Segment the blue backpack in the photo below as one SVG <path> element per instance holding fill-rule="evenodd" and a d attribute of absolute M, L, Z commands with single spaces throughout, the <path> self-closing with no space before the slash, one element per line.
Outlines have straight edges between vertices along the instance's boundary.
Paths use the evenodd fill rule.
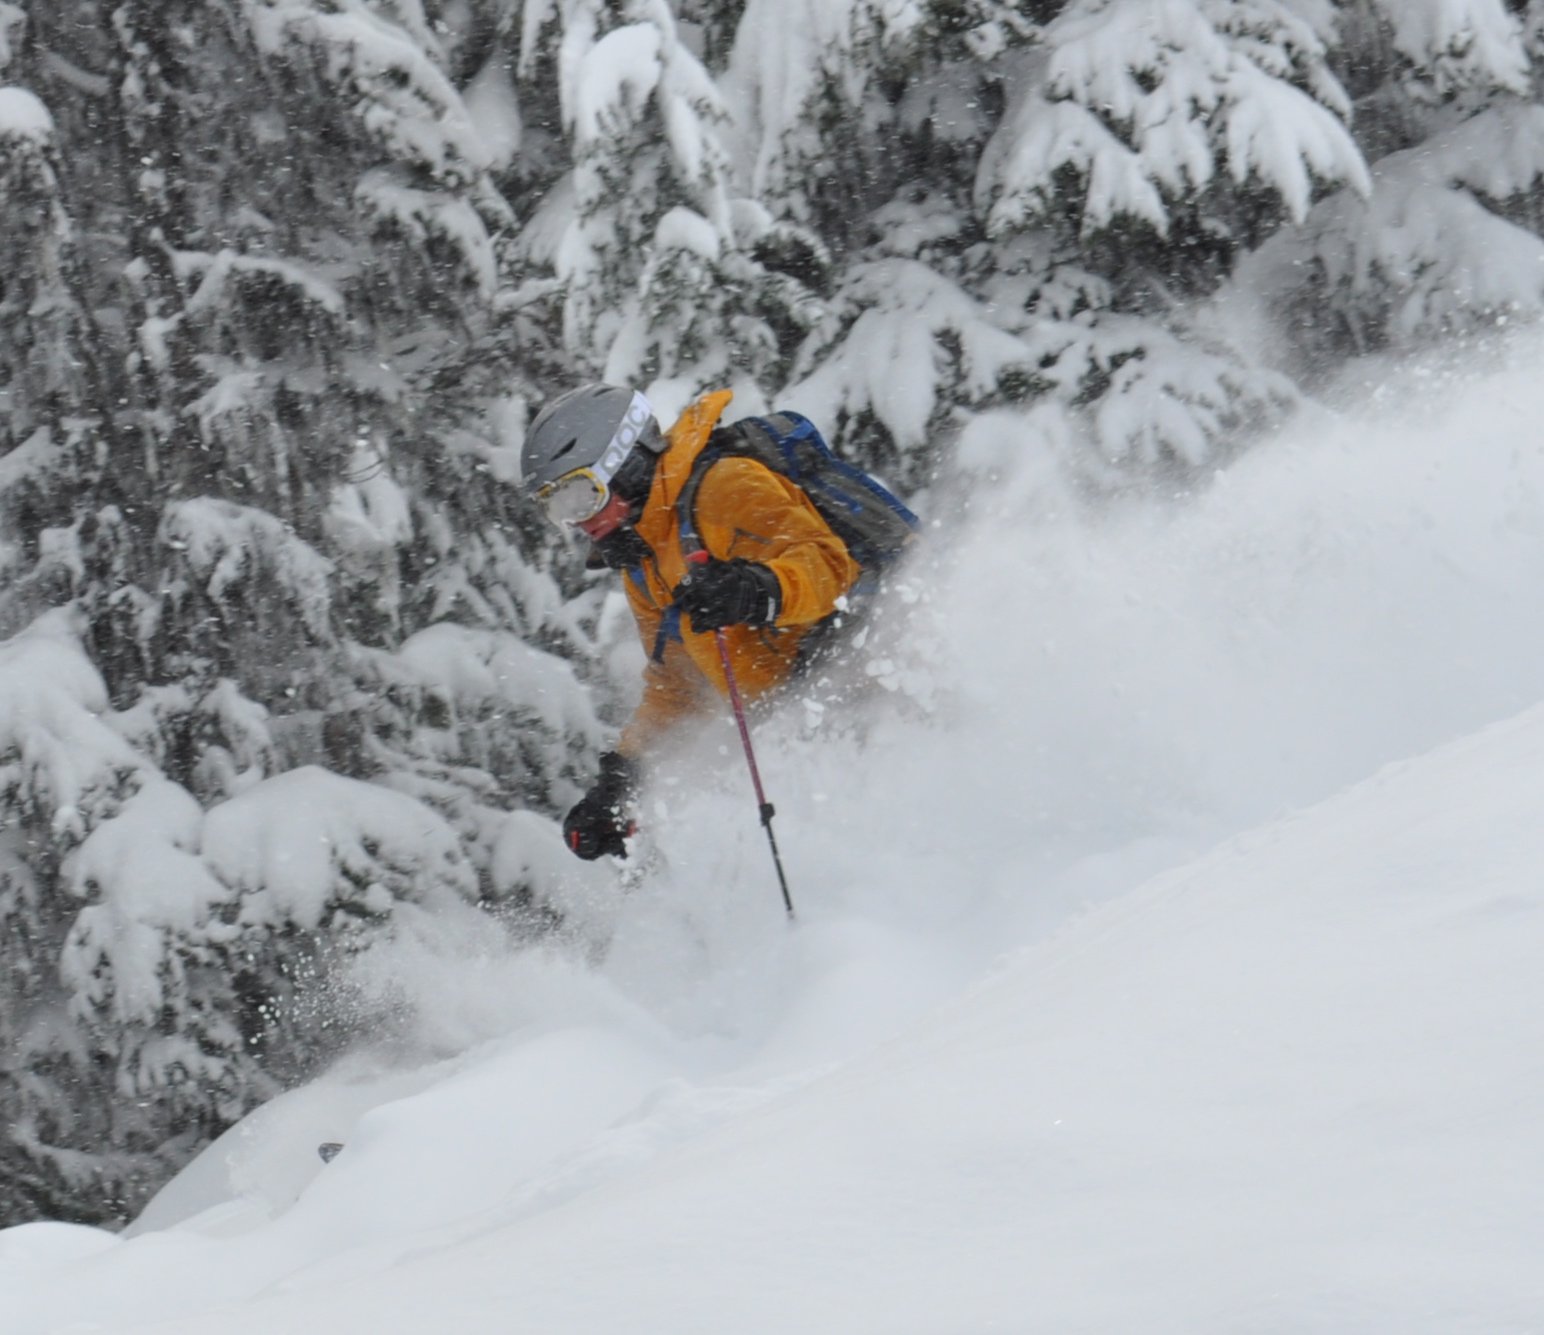
<path fill-rule="evenodd" d="M 702 548 L 695 524 L 696 495 L 706 474 L 713 464 L 726 457 L 747 457 L 792 481 L 802 490 L 866 575 L 877 574 L 896 560 L 915 537 L 920 522 L 915 514 L 869 473 L 837 457 L 812 422 L 796 412 L 780 411 L 765 417 L 749 417 L 717 429 L 694 463 L 675 505 L 683 549 L 688 556 Z"/>

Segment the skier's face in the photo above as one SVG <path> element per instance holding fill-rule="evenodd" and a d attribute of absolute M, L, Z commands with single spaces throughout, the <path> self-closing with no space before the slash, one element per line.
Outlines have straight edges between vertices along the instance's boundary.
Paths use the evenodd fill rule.
<path fill-rule="evenodd" d="M 633 507 L 630 502 L 614 490 L 602 508 L 590 518 L 574 523 L 575 527 L 594 542 L 599 542 L 631 520 Z"/>

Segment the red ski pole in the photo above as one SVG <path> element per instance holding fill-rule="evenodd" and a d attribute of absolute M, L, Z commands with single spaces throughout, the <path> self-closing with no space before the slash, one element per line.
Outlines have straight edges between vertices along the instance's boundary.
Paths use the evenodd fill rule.
<path fill-rule="evenodd" d="M 758 804 L 761 822 L 766 831 L 787 915 L 791 920 L 795 915 L 794 909 L 771 822 L 775 812 L 774 806 L 766 798 L 750 737 L 745 711 L 730 660 L 724 630 L 716 629 L 715 635 L 732 705 Z"/>
<path fill-rule="evenodd" d="M 773 804 L 767 800 L 752 745 L 745 710 L 731 662 L 723 628 L 714 631 L 719 655 L 759 809 L 760 820 L 766 832 L 787 915 L 792 920 L 796 915 L 771 823 L 776 811 Z M 687 558 L 694 564 L 705 563 L 709 558 L 707 551 L 698 551 Z"/>

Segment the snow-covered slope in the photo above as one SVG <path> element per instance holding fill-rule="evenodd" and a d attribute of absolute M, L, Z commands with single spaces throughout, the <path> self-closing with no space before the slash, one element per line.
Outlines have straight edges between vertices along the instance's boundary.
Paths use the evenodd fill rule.
<path fill-rule="evenodd" d="M 874 670 L 896 688 L 858 738 L 799 709 L 761 737 L 801 923 L 788 931 L 728 736 L 705 747 L 733 791 L 662 782 L 649 807 L 667 869 L 624 896 L 590 878 L 571 890 L 580 940 L 508 957 L 456 940 L 391 960 L 391 983 L 416 1002 L 414 1021 L 378 1050 L 267 1107 L 205 1154 L 123 1239 L 53 1224 L 0 1232 L 0 1290 L 6 1335 L 47 1332 L 830 1331 L 1508 1331 L 1544 1328 L 1543 1123 L 1544 949 L 1544 689 L 1544 459 L 1536 342 L 1473 381 L 1404 380 L 1392 402 L 1251 455 L 1200 502 L 1082 520 L 1047 479 L 1018 470 L 934 552 L 911 642 Z M 324 1169 L 314 1144 L 334 1137 L 349 1147 Z"/>
<path fill-rule="evenodd" d="M 32 1227 L 5 1237 L 6 1287 L 22 1297 L 6 1328 L 61 1331 L 83 1315 L 111 1330 L 208 1331 L 213 1300 L 222 1332 L 647 1331 L 1307 1330 L 1376 1331 L 1528 1330 L 1544 1320 L 1544 1217 L 1537 1191 L 1544 1174 L 1544 1018 L 1538 962 L 1544 949 L 1543 709 L 1534 711 L 1231 843 L 1002 961 L 991 975 L 892 1040 L 808 1078 L 686 1078 L 636 1032 L 581 1022 L 489 1045 L 415 1092 L 401 1092 L 355 1128 L 358 1139 L 277 1222 L 253 1229 L 242 1204 L 63 1263 L 101 1240 Z M 290 1115 L 254 1129 L 309 1165 L 305 1119 Z M 862 940 L 818 926 L 805 953 L 862 950 Z"/>

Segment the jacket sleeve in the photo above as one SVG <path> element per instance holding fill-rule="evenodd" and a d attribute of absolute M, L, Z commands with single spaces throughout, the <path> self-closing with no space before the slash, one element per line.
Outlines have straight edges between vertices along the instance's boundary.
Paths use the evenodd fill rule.
<path fill-rule="evenodd" d="M 668 640 L 659 661 L 654 656 L 662 612 L 624 581 L 647 661 L 644 672 L 642 694 L 635 711 L 620 735 L 616 748 L 630 759 L 641 760 L 681 719 L 704 712 L 714 700 L 711 688 L 678 641 Z"/>
<path fill-rule="evenodd" d="M 815 624 L 836 610 L 837 600 L 855 584 L 862 571 L 801 489 L 790 481 L 751 459 L 731 457 L 714 464 L 703 479 L 696 503 L 696 526 L 710 554 L 720 559 L 742 559 L 766 565 L 776 574 L 782 593 L 782 607 L 776 624 L 782 628 Z"/>

